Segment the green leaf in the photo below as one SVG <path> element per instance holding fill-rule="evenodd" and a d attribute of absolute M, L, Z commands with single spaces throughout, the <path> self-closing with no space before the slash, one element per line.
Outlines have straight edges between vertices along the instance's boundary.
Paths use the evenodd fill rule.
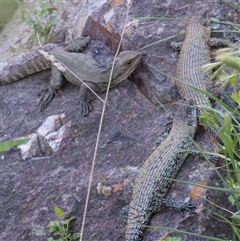
<path fill-rule="evenodd" d="M 240 59 L 236 57 L 234 57 L 227 55 L 220 55 L 216 58 L 219 62 L 220 61 L 228 66 L 237 70 L 240 71 Z"/>
<path fill-rule="evenodd" d="M 238 211 L 232 215 L 232 218 L 240 220 L 240 211 Z"/>
<path fill-rule="evenodd" d="M 26 21 L 26 14 L 22 9 L 21 11 L 21 19 L 22 21 Z"/>
<path fill-rule="evenodd" d="M 237 105 L 240 105 L 240 91 L 237 91 L 231 95 L 232 99 L 239 104 Z"/>
<path fill-rule="evenodd" d="M 59 207 L 54 207 L 54 212 L 55 216 L 59 217 L 60 219 L 64 214 L 63 210 Z"/>
<path fill-rule="evenodd" d="M 229 79 L 229 83 L 230 82 L 232 86 L 236 86 L 237 75 L 236 77 L 236 75 L 232 75 Z"/>
<path fill-rule="evenodd" d="M 58 232 L 62 234 L 64 234 L 66 229 L 67 228 L 63 225 L 59 225 L 58 228 Z"/>
<path fill-rule="evenodd" d="M 28 19 L 26 23 L 30 25 L 34 25 L 35 23 L 36 22 L 32 19 Z"/>
<path fill-rule="evenodd" d="M 72 236 L 69 232 L 66 236 L 65 234 L 65 238 L 70 240 Z"/>
<path fill-rule="evenodd" d="M 71 221 L 76 218 L 75 217 L 74 215 L 73 217 L 69 217 L 71 218 L 64 220 L 68 222 L 66 223 L 70 223 L 70 221 Z"/>
<path fill-rule="evenodd" d="M 55 25 L 56 23 L 56 19 L 53 18 L 52 17 L 47 25 L 49 28 Z"/>
<path fill-rule="evenodd" d="M 214 113 L 208 112 L 210 111 L 206 111 L 201 115 L 200 115 L 199 119 L 201 124 L 206 127 L 213 126 L 215 126 L 216 122 L 215 116 Z"/>
<path fill-rule="evenodd" d="M 57 230 L 57 226 L 50 226 L 48 231 L 51 233 L 55 232 Z"/>
<path fill-rule="evenodd" d="M 168 241 L 181 241 L 181 238 L 179 237 L 169 237 L 165 240 Z"/>
<path fill-rule="evenodd" d="M 74 233 L 72 236 L 72 240 L 74 240 L 80 238 L 80 234 L 78 233 Z"/>
<path fill-rule="evenodd" d="M 36 39 L 36 35 L 34 34 L 30 36 L 28 40 L 29 42 L 35 40 Z"/>
<path fill-rule="evenodd" d="M 46 240 L 48 241 L 54 241 L 56 240 L 51 237 Z"/>
<path fill-rule="evenodd" d="M 41 16 L 45 16 L 51 14 L 52 12 L 58 10 L 51 4 L 45 4 L 45 6 L 43 8 L 41 12 Z"/>
<path fill-rule="evenodd" d="M 236 202 L 232 195 L 231 194 L 228 198 L 228 200 L 232 203 L 230 204 L 235 205 Z"/>
<path fill-rule="evenodd" d="M 232 123 L 230 115 L 228 113 L 224 115 L 224 129 L 225 135 L 226 133 L 229 137 L 231 135 L 232 127 Z"/>
<path fill-rule="evenodd" d="M 68 225 L 69 222 L 68 219 L 64 219 L 66 220 L 62 220 L 61 223 L 63 225 Z"/>
<path fill-rule="evenodd" d="M 33 26 L 34 30 L 35 31 L 40 33 L 41 36 L 42 33 L 41 32 L 43 31 L 43 27 L 42 26 L 38 24 L 34 24 L 34 28 Z"/>
<path fill-rule="evenodd" d="M 58 226 L 59 225 L 59 221 L 50 221 L 48 225 L 48 227 L 53 226 Z"/>
<path fill-rule="evenodd" d="M 11 53 L 14 53 L 18 52 L 18 48 L 16 47 L 11 47 L 10 50 Z"/>
<path fill-rule="evenodd" d="M 9 141 L 1 143 L 0 144 L 0 153 L 3 152 L 5 152 L 9 150 L 13 147 L 18 146 L 24 144 L 25 144 L 30 140 L 27 138 L 23 139 L 16 140 L 10 141 Z"/>

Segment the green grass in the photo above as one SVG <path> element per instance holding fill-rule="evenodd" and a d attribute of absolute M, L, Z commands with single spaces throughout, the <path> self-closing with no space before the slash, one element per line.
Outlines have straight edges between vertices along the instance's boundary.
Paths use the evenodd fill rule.
<path fill-rule="evenodd" d="M 30 50 L 32 46 L 36 41 L 40 46 L 44 45 L 49 42 L 51 30 L 56 23 L 56 10 L 57 10 L 53 2 L 49 0 L 35 0 L 31 9 L 32 10 L 27 10 L 24 5 L 18 0 L 15 1 L 20 5 L 21 9 L 21 16 L 22 22 L 25 22 L 33 28 L 34 32 L 29 38 L 27 44 L 27 46 Z"/>
<path fill-rule="evenodd" d="M 27 139 L 21 139 L 10 141 L 8 141 L 0 143 L 0 153 L 5 152 L 9 150 L 13 147 L 19 146 L 20 145 L 25 144 L 30 140 L 26 138 Z"/>
<path fill-rule="evenodd" d="M 233 235 L 232 240 L 236 241 L 240 239 L 240 165 L 240 155 L 239 151 L 240 145 L 240 136 L 239 132 L 240 122 L 240 114 L 239 110 L 240 106 L 240 92 L 238 88 L 240 81 L 240 57 L 240 49 L 233 49 L 229 50 L 229 49 L 217 51 L 216 56 L 217 63 L 221 68 L 218 74 L 223 86 L 228 86 L 232 91 L 228 99 L 235 101 L 236 105 L 234 106 L 229 106 L 217 98 L 213 98 L 220 106 L 221 110 L 217 112 L 213 109 L 208 111 L 208 115 L 210 115 L 214 121 L 211 125 L 216 128 L 222 143 L 220 150 L 220 153 L 224 156 L 225 164 L 222 168 L 226 175 L 227 176 L 221 177 L 225 180 L 224 184 L 228 191 L 229 197 L 228 195 L 229 204 L 234 206 L 236 211 L 233 213 L 228 210 L 232 217 L 228 219 L 216 212 L 213 215 L 219 218 L 223 221 L 227 223 L 232 227 Z"/>

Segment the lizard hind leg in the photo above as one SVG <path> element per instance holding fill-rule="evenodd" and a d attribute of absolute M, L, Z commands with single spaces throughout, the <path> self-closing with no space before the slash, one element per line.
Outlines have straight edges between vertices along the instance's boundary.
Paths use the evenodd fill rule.
<path fill-rule="evenodd" d="M 56 95 L 58 95 L 57 90 L 60 89 L 63 83 L 63 76 L 60 70 L 58 70 L 56 66 L 53 65 L 51 69 L 52 78 L 50 82 L 50 85 L 48 89 L 48 92 L 41 100 L 43 103 L 41 107 L 41 111 L 43 111 L 43 110 L 54 97 Z"/>
<path fill-rule="evenodd" d="M 181 51 L 181 49 L 183 42 L 178 42 L 174 40 L 171 39 L 167 41 L 167 46 L 171 47 L 173 50 L 177 51 Z"/>
<path fill-rule="evenodd" d="M 128 205 L 126 206 L 125 206 L 121 209 L 120 213 L 120 217 L 126 224 L 128 219 L 129 205 Z"/>
<path fill-rule="evenodd" d="M 161 211 L 165 206 L 165 208 L 169 208 L 174 210 L 180 212 L 183 217 L 183 211 L 187 211 L 193 213 L 195 213 L 194 210 L 196 207 L 196 206 L 190 203 L 187 203 L 177 202 L 173 200 L 168 199 L 160 197 L 159 197 L 155 199 L 152 204 L 152 212 L 155 213 Z"/>

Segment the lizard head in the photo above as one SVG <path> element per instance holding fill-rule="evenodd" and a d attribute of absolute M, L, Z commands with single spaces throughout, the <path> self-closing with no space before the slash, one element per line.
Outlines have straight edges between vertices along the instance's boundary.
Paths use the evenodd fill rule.
<path fill-rule="evenodd" d="M 200 11 L 197 14 L 191 18 L 188 25 L 188 31 L 192 28 L 199 30 L 198 33 L 200 35 L 205 39 L 205 38 L 208 39 L 210 38 L 211 30 L 211 24 L 210 19 L 208 13 L 209 12 L 205 9 L 204 9 Z"/>
<path fill-rule="evenodd" d="M 196 23 L 200 24 L 205 27 L 209 27 L 210 25 L 210 21 L 208 13 L 208 10 L 204 9 L 204 10 L 199 11 L 196 15 L 192 17 L 189 23 Z"/>
<path fill-rule="evenodd" d="M 141 58 L 141 56 L 139 52 L 135 51 L 122 51 L 117 57 L 114 66 L 112 78 L 112 84 L 116 85 L 117 84 L 124 80 L 132 73 L 139 63 Z M 108 67 L 108 69 L 112 67 L 112 65 L 111 63 Z"/>

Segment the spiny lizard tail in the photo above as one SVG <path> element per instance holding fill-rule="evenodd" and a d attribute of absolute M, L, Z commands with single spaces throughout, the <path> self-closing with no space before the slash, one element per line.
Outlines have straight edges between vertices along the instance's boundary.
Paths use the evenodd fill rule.
<path fill-rule="evenodd" d="M 181 166 L 189 154 L 189 151 L 181 151 L 184 150 L 189 150 L 191 147 L 191 141 L 190 139 L 194 137 L 197 125 L 197 118 L 196 109 L 191 105 L 192 101 L 187 102 L 181 103 L 175 116 L 173 126 L 168 137 L 162 142 L 148 158 L 140 169 L 133 188 L 133 197 L 128 209 L 128 215 L 125 239 L 127 241 L 136 241 L 140 240 L 144 229 L 151 217 L 152 213 L 159 211 L 166 206 L 165 201 L 163 198 L 167 193 L 172 182 L 167 178 L 175 178 Z M 188 210 L 191 208 L 187 204 L 180 207 L 176 205 L 175 209 L 180 210 Z"/>

